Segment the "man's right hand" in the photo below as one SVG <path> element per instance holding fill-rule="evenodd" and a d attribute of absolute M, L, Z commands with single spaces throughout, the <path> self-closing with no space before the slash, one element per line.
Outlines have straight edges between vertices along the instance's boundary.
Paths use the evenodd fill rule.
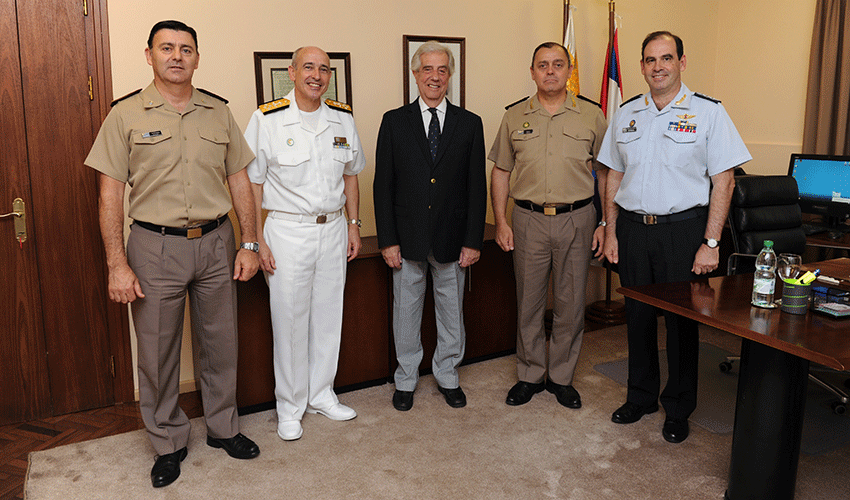
<path fill-rule="evenodd" d="M 508 252 L 514 250 L 514 238 L 512 228 L 506 223 L 496 225 L 496 241 L 497 243 L 503 251 Z"/>
<path fill-rule="evenodd" d="M 145 296 L 142 292 L 140 284 L 135 274 L 129 266 L 125 264 L 114 269 L 110 269 L 108 279 L 109 296 L 112 301 L 119 303 L 126 304 L 132 302 L 138 298 L 144 298 Z"/>
<path fill-rule="evenodd" d="M 396 268 L 400 269 L 402 264 L 402 259 L 400 251 L 400 245 L 392 245 L 381 249 L 382 255 L 387 265 L 392 268 Z"/>
<path fill-rule="evenodd" d="M 605 258 L 612 264 L 617 264 L 619 259 L 618 258 L 618 242 L 616 234 L 613 230 L 607 230 L 606 232 L 604 244 L 604 249 L 603 253 Z"/>

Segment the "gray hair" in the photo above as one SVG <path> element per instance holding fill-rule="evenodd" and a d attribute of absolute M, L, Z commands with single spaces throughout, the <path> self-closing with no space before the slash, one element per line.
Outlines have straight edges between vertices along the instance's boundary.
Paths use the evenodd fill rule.
<path fill-rule="evenodd" d="M 412 57 L 411 62 L 411 71 L 418 72 L 421 67 L 421 56 L 427 53 L 440 52 L 445 53 L 448 58 L 448 64 L 449 76 L 453 75 L 455 66 L 455 59 L 450 49 L 434 40 L 430 40 L 422 44 L 416 51 Z"/>

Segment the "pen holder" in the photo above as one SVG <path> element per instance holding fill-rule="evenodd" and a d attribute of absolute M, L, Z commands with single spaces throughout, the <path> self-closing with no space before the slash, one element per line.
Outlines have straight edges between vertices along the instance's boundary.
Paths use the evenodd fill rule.
<path fill-rule="evenodd" d="M 791 314 L 804 315 L 807 311 L 809 303 L 809 298 L 811 291 L 811 284 L 801 285 L 803 284 L 795 284 L 784 282 L 782 295 L 781 310 Z"/>

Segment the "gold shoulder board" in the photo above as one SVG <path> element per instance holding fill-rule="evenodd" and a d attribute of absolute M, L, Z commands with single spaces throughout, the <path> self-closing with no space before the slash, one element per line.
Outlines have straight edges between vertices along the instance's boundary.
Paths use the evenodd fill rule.
<path fill-rule="evenodd" d="M 337 109 L 341 111 L 349 113 L 353 113 L 352 107 L 347 104 L 337 101 L 330 99 L 326 99 L 325 102 L 329 107 Z"/>
<path fill-rule="evenodd" d="M 276 111 L 280 110 L 285 109 L 290 106 L 290 100 L 283 98 L 276 100 L 265 103 L 259 106 L 259 109 L 263 114 L 267 114 Z"/>

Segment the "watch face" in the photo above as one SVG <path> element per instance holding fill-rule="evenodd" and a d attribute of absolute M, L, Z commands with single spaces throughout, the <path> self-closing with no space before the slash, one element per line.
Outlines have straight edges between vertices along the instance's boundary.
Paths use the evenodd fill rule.
<path fill-rule="evenodd" d="M 706 242 L 707 246 L 711 248 L 716 248 L 718 245 L 718 241 L 714 239 L 708 239 Z"/>

